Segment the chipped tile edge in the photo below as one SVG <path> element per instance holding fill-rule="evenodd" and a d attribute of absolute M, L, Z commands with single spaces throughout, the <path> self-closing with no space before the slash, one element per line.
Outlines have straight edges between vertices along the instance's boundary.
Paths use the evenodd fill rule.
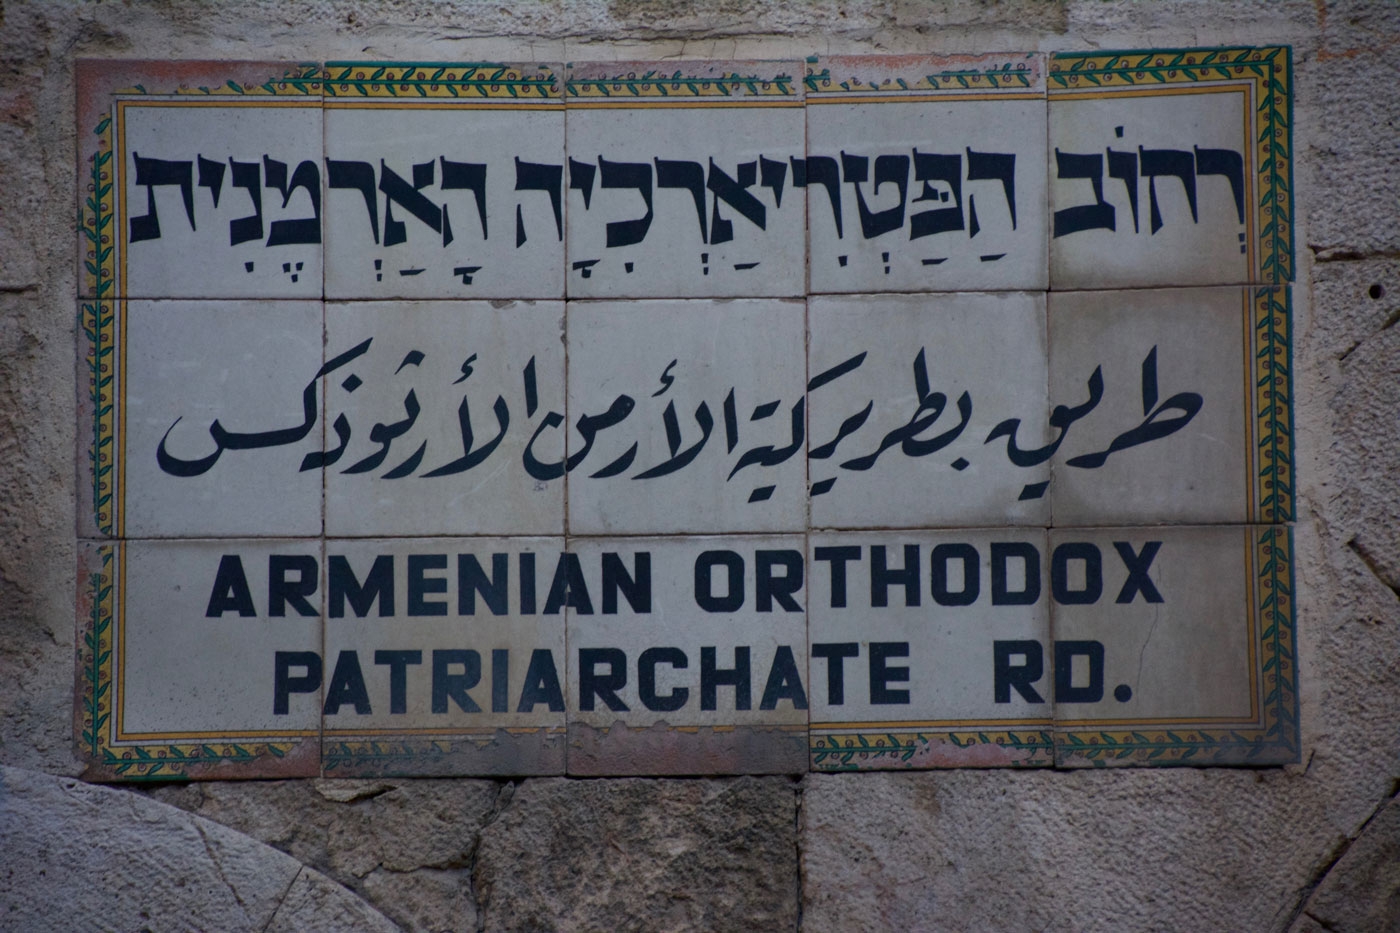
<path fill-rule="evenodd" d="M 803 82 L 813 103 L 825 103 L 827 98 L 841 97 L 841 102 L 871 102 L 922 99 L 928 94 L 953 95 L 981 100 L 1011 95 L 1044 98 L 1046 90 L 1046 56 L 1040 51 L 948 56 L 864 56 L 810 56 L 805 62 Z M 843 82 L 831 74 L 831 65 L 862 66 L 894 72 L 901 69 L 896 63 L 904 64 L 904 71 L 914 64 L 922 64 L 926 73 L 920 76 L 891 74 L 883 79 L 870 81 L 853 76 Z"/>
<path fill-rule="evenodd" d="M 1054 763 L 1053 720 L 1045 719 L 1020 722 L 974 723 L 950 728 L 943 724 L 929 722 L 929 728 L 909 728 L 909 724 L 899 724 L 896 728 L 879 729 L 854 722 L 829 729 L 813 724 L 810 728 L 810 769 L 814 772 L 834 773 L 873 770 L 924 770 L 969 767 L 1011 767 L 1016 768 L 1051 767 Z"/>

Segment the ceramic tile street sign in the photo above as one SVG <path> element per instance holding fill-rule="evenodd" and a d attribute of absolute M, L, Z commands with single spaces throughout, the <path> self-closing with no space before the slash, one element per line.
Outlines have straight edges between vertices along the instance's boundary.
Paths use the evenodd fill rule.
<path fill-rule="evenodd" d="M 973 766 L 1277 764 L 1299 755 L 1293 588 L 1291 65 L 1286 47 L 655 63 L 79 62 L 79 464 L 75 738 L 94 780 L 298 776 L 768 773 Z"/>
<path fill-rule="evenodd" d="M 1127 522 L 1271 522 L 1291 511 L 1290 425 L 1279 396 L 1288 386 L 1286 355 L 1289 289 L 1219 287 L 1052 293 L 1050 297 L 1050 389 L 1052 405 L 1073 405 L 1094 395 L 1095 373 L 1103 386 L 1095 409 L 1074 423 L 1074 436 L 1054 454 L 1051 494 L 1055 525 L 1094 525 Z M 1153 452 L 1154 439 L 1170 437 L 1171 453 L 1163 457 Z"/>

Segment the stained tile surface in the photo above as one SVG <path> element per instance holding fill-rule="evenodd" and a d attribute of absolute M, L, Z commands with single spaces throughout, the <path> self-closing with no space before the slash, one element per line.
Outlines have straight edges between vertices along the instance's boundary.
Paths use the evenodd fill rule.
<path fill-rule="evenodd" d="M 321 480 L 318 470 L 302 469 L 321 449 L 321 305 L 316 302 L 264 301 L 185 301 L 119 302 L 120 363 L 116 493 L 119 517 L 117 534 L 146 537 L 316 535 L 321 531 Z"/>
<path fill-rule="evenodd" d="M 561 601 L 568 609 L 569 774 L 788 773 L 805 767 L 807 710 L 803 537 L 793 536 L 574 539 L 569 546 L 577 560 L 556 570 L 549 604 Z"/>
<path fill-rule="evenodd" d="M 564 771 L 564 614 L 546 598 L 564 543 L 559 538 L 327 540 L 326 578 L 324 749 L 326 772 L 335 776 L 382 774 L 558 774 Z"/>
<path fill-rule="evenodd" d="M 1273 526 L 1159 527 L 1054 530 L 1050 531 L 1053 616 L 1057 764 L 1065 766 L 1145 764 L 1275 763 L 1295 760 L 1297 753 L 1297 673 L 1291 620 L 1293 584 L 1291 530 Z"/>
<path fill-rule="evenodd" d="M 961 529 L 950 531 L 831 533 L 810 535 L 810 601 L 808 629 L 812 696 L 810 735 L 811 768 L 824 771 L 972 766 L 1047 766 L 1052 763 L 1050 669 L 1043 661 L 1049 646 L 1049 582 L 1045 532 L 1040 529 Z"/>
<path fill-rule="evenodd" d="M 1258 351 L 1250 290 L 1236 287 L 1052 293 L 1050 297 L 1051 404 L 1078 407 L 1092 401 L 1092 407 L 1070 425 L 1053 461 L 1052 500 L 1056 525 L 1088 525 L 1122 522 L 1240 522 L 1252 517 L 1259 438 L 1251 413 Z"/>

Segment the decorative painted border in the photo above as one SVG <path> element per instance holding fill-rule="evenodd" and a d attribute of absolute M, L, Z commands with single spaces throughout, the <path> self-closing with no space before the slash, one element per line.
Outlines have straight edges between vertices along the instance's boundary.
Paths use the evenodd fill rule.
<path fill-rule="evenodd" d="M 456 775 L 488 776 L 495 774 L 557 776 L 565 773 L 565 746 L 567 726 L 483 730 L 480 735 L 460 734 L 433 736 L 388 733 L 373 736 L 346 734 L 324 734 L 321 748 L 322 774 L 327 777 Z M 519 743 L 517 757 L 499 756 L 502 767 L 513 760 L 521 767 L 494 771 L 482 767 L 482 755 L 494 760 L 488 749 L 501 741 L 503 732 Z"/>
<path fill-rule="evenodd" d="M 1055 736 L 1056 766 L 1179 765 L 1195 766 L 1237 764 L 1277 765 L 1298 762 L 1300 753 L 1292 529 L 1289 525 L 1250 529 L 1253 565 L 1258 568 L 1252 591 L 1258 614 L 1257 669 L 1262 696 L 1258 722 L 1234 728 L 1203 729 L 1192 726 L 1174 728 L 1157 725 L 1134 728 L 1132 724 L 1101 730 L 1057 730 Z"/>
<path fill-rule="evenodd" d="M 320 95 L 321 68 L 317 63 L 301 63 L 277 77 L 273 77 L 261 83 L 236 81 L 231 79 L 214 86 L 201 85 L 191 86 L 183 83 L 170 90 L 149 90 L 143 85 L 137 84 L 112 91 L 114 96 L 150 95 L 207 96 L 235 95 L 242 96 L 255 95 L 300 96 Z"/>
<path fill-rule="evenodd" d="M 1006 765 L 1019 768 L 1052 766 L 1054 760 L 1054 744 L 1050 730 L 997 730 L 860 730 L 856 727 L 848 731 L 813 733 L 809 744 L 811 770 L 833 772 L 885 769 L 923 769 L 929 767 L 919 759 L 934 757 L 945 763 L 939 767 Z"/>
<path fill-rule="evenodd" d="M 120 231 L 114 230 L 116 165 L 112 164 L 113 136 L 111 105 L 118 97 L 162 96 L 191 97 L 232 96 L 321 96 L 321 66 L 316 63 L 301 63 L 261 82 L 228 79 L 219 84 L 207 85 L 181 83 L 169 89 L 149 88 L 140 83 L 98 91 L 102 99 L 101 116 L 92 128 L 91 150 L 86 157 L 85 177 L 80 177 L 80 201 L 77 223 L 82 245 L 82 296 L 99 299 L 118 297 L 114 291 L 117 275 L 116 239 Z M 230 68 L 240 64 L 229 62 Z"/>
<path fill-rule="evenodd" d="M 413 766 L 431 765 L 448 759 L 452 754 L 455 743 L 449 739 L 438 739 L 420 742 L 394 737 L 375 739 L 326 739 L 322 748 L 322 768 L 327 777 L 354 776 L 367 769 L 393 769 L 401 764 L 409 771 L 417 770 Z"/>
<path fill-rule="evenodd" d="M 567 99 L 580 101 L 619 98 L 661 98 L 796 97 L 801 86 L 795 78 L 783 72 L 771 75 L 743 74 L 739 72 L 723 72 L 717 76 L 688 75 L 679 68 L 668 74 L 658 69 L 650 69 L 640 74 L 635 70 L 596 77 L 574 77 L 572 71 L 565 85 Z"/>
<path fill-rule="evenodd" d="M 1039 82 L 1036 70 L 1031 64 L 1038 53 L 1026 53 L 1021 61 L 1005 60 L 998 66 L 979 68 L 942 69 L 911 80 L 903 76 L 892 76 L 870 81 L 853 76 L 844 81 L 832 76 L 830 66 L 817 68 L 825 63 L 821 56 L 807 57 L 804 78 L 807 93 L 813 95 L 836 94 L 876 94 L 887 95 L 905 92 L 956 91 L 966 90 L 989 92 L 1013 90 L 1036 90 Z M 871 56 L 870 62 L 875 65 L 881 56 Z"/>
<path fill-rule="evenodd" d="M 285 760 L 299 743 L 266 741 L 222 741 L 142 745 L 116 742 L 113 712 L 121 702 L 115 679 L 117 628 L 116 606 L 122 544 L 100 544 L 87 553 L 96 555 L 84 578 L 80 564 L 77 664 L 80 684 L 75 711 L 75 734 L 78 754 L 89 762 L 83 777 L 102 780 L 168 780 L 178 778 L 216 776 L 191 771 L 207 772 L 216 766 L 233 764 L 242 766 Z M 284 766 L 272 771 L 263 766 L 255 776 L 289 776 Z"/>
<path fill-rule="evenodd" d="M 79 208 L 78 229 L 83 241 L 83 293 L 100 300 L 111 297 L 116 281 L 115 231 L 112 227 L 115 210 L 115 167 L 112 163 L 112 117 L 107 112 L 91 131 L 96 138 L 95 150 L 88 156 L 87 181 Z"/>
<path fill-rule="evenodd" d="M 1259 261 L 1255 270 L 1263 280 L 1274 283 L 1292 282 L 1296 273 L 1293 234 L 1291 46 L 1234 47 L 1077 53 L 1056 53 L 1051 57 L 1047 84 L 1052 101 L 1057 91 L 1103 88 L 1112 91 L 1135 87 L 1227 81 L 1252 83 L 1256 108 L 1254 123 L 1257 196 Z"/>
<path fill-rule="evenodd" d="M 1255 455 L 1257 459 L 1257 486 L 1252 497 L 1254 515 L 1251 520 L 1261 523 L 1280 523 L 1294 520 L 1294 456 L 1292 409 L 1291 289 L 1285 285 L 1252 289 L 1254 319 L 1253 348 L 1253 395 Z"/>
<path fill-rule="evenodd" d="M 98 534 L 111 537 L 118 526 L 116 517 L 121 501 L 115 494 L 118 480 L 115 437 L 117 397 L 116 370 L 119 360 L 117 354 L 117 316 L 114 302 L 98 301 L 79 301 L 79 326 L 88 343 L 83 357 L 87 368 L 91 423 L 86 452 L 88 474 L 91 490 L 92 520 Z"/>
<path fill-rule="evenodd" d="M 321 65 L 303 62 L 261 82 L 228 79 L 216 85 L 180 83 L 164 90 L 137 83 L 99 91 L 101 117 L 92 128 L 81 187 L 77 221 L 82 261 L 82 296 L 78 303 L 78 326 L 87 343 L 83 356 L 88 378 L 88 399 L 91 405 L 90 437 L 85 440 L 88 475 L 91 487 L 92 527 L 99 536 L 112 537 L 122 534 L 116 452 L 117 401 L 118 333 L 116 308 L 111 300 L 120 297 L 117 293 L 120 231 L 115 228 L 118 166 L 113 162 L 114 132 L 111 104 L 118 98 L 166 96 L 185 97 L 320 96 Z"/>
<path fill-rule="evenodd" d="M 327 98 L 474 99 L 492 99 L 559 100 L 562 95 L 557 75 L 551 65 L 531 63 L 514 64 L 475 62 L 454 63 L 436 62 L 340 62 L 326 62 L 322 73 Z"/>
<path fill-rule="evenodd" d="M 86 613 L 79 616 L 78 649 L 77 659 L 81 688 L 78 695 L 76 729 L 80 753 L 91 763 L 106 759 L 108 734 L 107 725 L 111 717 L 112 701 L 113 608 L 114 585 L 113 566 L 115 545 L 105 545 L 98 549 L 100 568 L 89 572 L 86 579 L 79 582 L 79 610 L 86 602 Z"/>

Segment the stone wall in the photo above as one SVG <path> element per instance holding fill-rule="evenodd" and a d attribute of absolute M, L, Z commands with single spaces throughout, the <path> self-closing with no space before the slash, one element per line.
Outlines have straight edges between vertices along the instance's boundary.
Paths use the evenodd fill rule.
<path fill-rule="evenodd" d="M 886 0 L 680 3 L 650 0 L 492 4 L 258 2 L 235 4 L 4 3 L 0 10 L 0 644 L 0 929 L 396 929 L 413 930 L 536 929 L 1371 930 L 1400 928 L 1400 730 L 1400 478 L 1400 327 L 1400 96 L 1400 16 L 1390 2 L 1179 3 Z M 72 747 L 75 328 L 74 58 L 516 60 L 789 57 L 808 54 L 1126 48 L 1284 43 L 1294 46 L 1298 278 L 1295 290 L 1295 417 L 1299 483 L 1296 527 L 1303 763 L 1279 769 L 1184 769 L 1053 772 L 958 771 L 693 780 L 484 780 L 250 782 L 107 788 L 79 784 Z"/>

